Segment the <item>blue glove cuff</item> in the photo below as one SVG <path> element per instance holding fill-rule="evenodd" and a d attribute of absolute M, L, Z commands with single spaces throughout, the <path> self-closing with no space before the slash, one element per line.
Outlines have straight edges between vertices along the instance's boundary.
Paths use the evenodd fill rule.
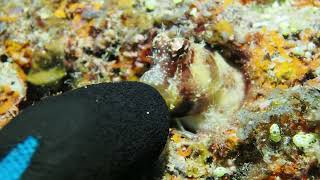
<path fill-rule="evenodd" d="M 23 174 L 26 169 L 27 169 L 31 162 L 32 157 L 37 149 L 39 144 L 37 139 L 31 136 L 29 136 L 21 143 L 20 143 L 8 153 L 6 157 L 3 158 L 0 162 L 0 179 L 3 180 L 19 180 Z"/>

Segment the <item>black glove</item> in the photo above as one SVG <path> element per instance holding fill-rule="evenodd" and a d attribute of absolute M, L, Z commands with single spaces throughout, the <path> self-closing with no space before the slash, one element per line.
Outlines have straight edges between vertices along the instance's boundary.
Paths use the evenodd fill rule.
<path fill-rule="evenodd" d="M 150 86 L 141 83 L 126 82 L 122 83 L 115 83 L 94 85 L 68 92 L 58 96 L 46 98 L 37 104 L 26 109 L 0 132 L 0 180 L 2 175 L 2 180 L 20 179 L 27 180 L 78 180 L 131 179 L 138 178 L 144 170 L 156 161 L 166 142 L 169 128 L 169 113 L 164 101 L 158 92 Z"/>

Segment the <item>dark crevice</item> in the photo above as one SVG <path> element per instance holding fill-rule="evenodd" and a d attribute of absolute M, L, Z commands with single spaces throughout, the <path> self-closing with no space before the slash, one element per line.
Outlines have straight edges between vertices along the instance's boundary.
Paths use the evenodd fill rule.
<path fill-rule="evenodd" d="M 308 179 L 319 179 L 320 175 L 320 167 L 317 163 L 313 163 L 308 171 L 307 176 L 308 177 L 310 178 Z"/>
<path fill-rule="evenodd" d="M 235 163 L 237 166 L 241 166 L 247 163 L 256 163 L 261 162 L 263 158 L 261 153 L 260 152 L 257 148 L 254 140 L 249 140 L 249 141 L 242 143 L 232 152 L 229 154 L 229 158 L 236 158 Z"/>
<path fill-rule="evenodd" d="M 238 47 L 235 45 L 228 43 L 226 44 L 219 44 L 210 49 L 212 50 L 210 51 L 216 51 L 220 53 L 224 58 L 228 64 L 237 69 L 241 71 L 243 70 L 243 67 L 246 62 L 249 58 L 249 54 L 248 53 L 243 51 Z"/>
<path fill-rule="evenodd" d="M 70 83 L 67 83 L 70 78 L 70 76 L 67 76 L 55 84 L 50 86 L 37 86 L 30 84 L 32 83 L 27 83 L 27 87 L 28 87 L 26 96 L 26 100 L 21 102 L 19 105 L 19 109 L 23 109 L 37 102 L 46 97 L 54 95 L 60 92 L 64 92 L 68 91 L 72 89 L 72 85 L 71 87 Z"/>
<path fill-rule="evenodd" d="M 0 55 L 0 62 L 7 62 L 8 61 L 8 57 L 4 54 L 2 55 Z"/>
<path fill-rule="evenodd" d="M 306 73 L 301 81 L 301 85 L 302 84 L 309 80 L 316 78 L 316 77 L 311 70 L 307 73 Z"/>

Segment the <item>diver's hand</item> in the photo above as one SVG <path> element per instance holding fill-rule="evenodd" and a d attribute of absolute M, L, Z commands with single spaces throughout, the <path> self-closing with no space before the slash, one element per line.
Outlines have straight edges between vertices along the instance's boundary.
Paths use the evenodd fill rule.
<path fill-rule="evenodd" d="M 19 179 L 28 180 L 67 180 L 80 179 L 91 180 L 135 178 L 145 168 L 151 165 L 158 157 L 165 144 L 169 127 L 169 114 L 164 101 L 157 91 L 147 85 L 140 83 L 123 83 L 98 84 L 79 89 L 57 96 L 47 98 L 37 104 L 26 109 L 0 132 L 0 180 L 7 180 Z"/>

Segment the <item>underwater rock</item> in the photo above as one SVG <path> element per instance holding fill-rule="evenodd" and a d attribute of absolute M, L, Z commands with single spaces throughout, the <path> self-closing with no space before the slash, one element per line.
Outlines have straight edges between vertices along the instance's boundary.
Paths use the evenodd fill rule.
<path fill-rule="evenodd" d="M 2 63 L 0 61 L 0 128 L 1 128 L 5 125 L 17 114 L 19 110 L 18 111 L 17 105 L 24 99 L 26 95 L 26 91 L 25 76 L 22 70 L 16 65 L 8 62 Z"/>

